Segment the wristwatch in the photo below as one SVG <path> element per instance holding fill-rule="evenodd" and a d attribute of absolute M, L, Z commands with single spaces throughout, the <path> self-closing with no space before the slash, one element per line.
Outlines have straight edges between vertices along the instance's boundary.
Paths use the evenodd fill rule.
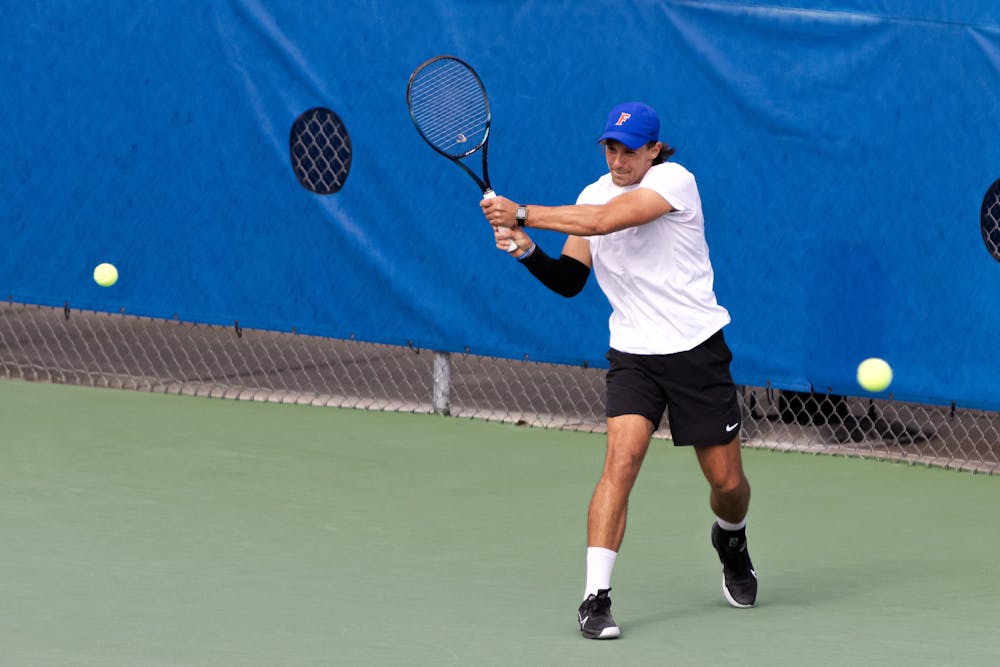
<path fill-rule="evenodd" d="M 518 227 L 523 227 L 527 219 L 528 215 L 528 210 L 526 206 L 518 205 L 516 211 L 516 221 Z"/>

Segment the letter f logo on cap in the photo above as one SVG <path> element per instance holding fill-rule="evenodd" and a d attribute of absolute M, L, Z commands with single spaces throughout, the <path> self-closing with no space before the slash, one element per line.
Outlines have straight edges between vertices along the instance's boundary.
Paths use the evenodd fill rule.
<path fill-rule="evenodd" d="M 622 126 L 632 115 L 629 113 L 621 112 L 619 117 L 615 124 L 617 126 Z"/>

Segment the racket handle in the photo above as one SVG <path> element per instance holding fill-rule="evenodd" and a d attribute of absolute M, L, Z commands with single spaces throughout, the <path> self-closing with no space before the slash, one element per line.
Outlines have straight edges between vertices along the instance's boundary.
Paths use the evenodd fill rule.
<path fill-rule="evenodd" d="M 488 189 L 483 192 L 483 199 L 491 199 L 497 196 L 495 192 L 491 189 Z M 515 241 L 510 240 L 506 252 L 510 253 L 511 252 L 516 251 L 518 247 Z"/>

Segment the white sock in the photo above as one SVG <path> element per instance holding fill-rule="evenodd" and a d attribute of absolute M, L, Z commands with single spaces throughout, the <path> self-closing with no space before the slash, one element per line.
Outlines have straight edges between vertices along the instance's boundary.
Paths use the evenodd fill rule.
<path fill-rule="evenodd" d="M 732 532 L 737 531 L 745 527 L 747 523 L 747 518 L 745 517 L 738 523 L 732 523 L 724 520 L 720 518 L 716 517 L 716 521 L 719 526 L 723 529 Z"/>
<path fill-rule="evenodd" d="M 592 594 L 596 595 L 599 589 L 609 589 L 612 570 L 617 556 L 617 552 L 601 547 L 587 547 L 586 566 L 586 587 L 584 599 Z"/>

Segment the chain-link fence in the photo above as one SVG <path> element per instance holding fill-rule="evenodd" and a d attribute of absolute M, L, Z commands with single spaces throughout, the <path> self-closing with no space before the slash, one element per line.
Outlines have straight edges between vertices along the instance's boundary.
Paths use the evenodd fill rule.
<path fill-rule="evenodd" d="M 391 411 L 431 412 L 550 428 L 603 432 L 603 370 L 598 369 L 510 360 L 285 333 L 198 324 L 126 315 L 27 305 L 9 301 L 0 308 L 0 377 L 176 394 Z M 1000 471 L 1000 413 L 881 400 L 781 391 L 765 387 L 740 387 L 745 417 L 741 433 L 746 446 L 897 460 L 988 473 Z M 669 437 L 665 422 L 657 437 Z"/>
<path fill-rule="evenodd" d="M 981 207 L 980 220 L 982 236 L 987 249 L 994 258 L 1000 261 L 1000 178 L 987 189 Z"/>
<path fill-rule="evenodd" d="M 350 137 L 344 124 L 337 114 L 328 109 L 317 107 L 304 112 L 295 121 L 290 132 L 289 144 L 291 165 L 298 180 L 306 189 L 319 194 L 336 194 L 345 184 L 352 163 L 352 154 Z"/>

